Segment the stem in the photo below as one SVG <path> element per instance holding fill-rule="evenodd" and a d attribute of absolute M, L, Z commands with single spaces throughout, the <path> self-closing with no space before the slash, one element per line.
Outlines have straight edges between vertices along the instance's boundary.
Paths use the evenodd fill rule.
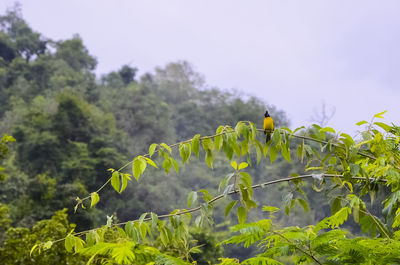
<path fill-rule="evenodd" d="M 322 263 L 315 258 L 311 253 L 309 253 L 306 251 L 297 246 L 291 241 L 288 239 L 283 235 L 277 232 L 273 231 L 271 232 L 273 233 L 280 236 L 285 240 L 290 243 L 293 244 L 294 247 L 298 250 L 311 258 L 318 264 L 322 265 Z"/>

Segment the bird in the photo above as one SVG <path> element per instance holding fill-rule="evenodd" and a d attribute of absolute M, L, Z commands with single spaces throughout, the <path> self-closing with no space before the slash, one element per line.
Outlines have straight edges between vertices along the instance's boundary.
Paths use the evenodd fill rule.
<path fill-rule="evenodd" d="M 265 116 L 263 123 L 264 134 L 266 135 L 266 143 L 271 140 L 271 134 L 274 129 L 274 122 L 271 116 L 269 114 L 267 109 L 264 116 Z"/>

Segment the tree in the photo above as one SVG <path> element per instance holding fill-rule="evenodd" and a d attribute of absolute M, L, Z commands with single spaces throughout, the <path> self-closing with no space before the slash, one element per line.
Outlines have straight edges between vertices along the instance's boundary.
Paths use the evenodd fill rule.
<path fill-rule="evenodd" d="M 205 163 L 212 169 L 214 165 L 216 152 L 223 150 L 233 170 L 220 183 L 220 194 L 214 197 L 206 190 L 192 191 L 188 198 L 189 210 L 177 209 L 166 215 L 157 215 L 153 213 L 143 213 L 138 220 L 114 224 L 111 217 L 104 227 L 69 235 L 65 238 L 67 249 L 87 256 L 93 261 L 107 257 L 107 261 L 125 264 L 144 264 L 152 260 L 157 264 L 189 264 L 191 253 L 201 252 L 201 246 L 192 245 L 188 230 L 189 225 L 203 227 L 213 223 L 212 213 L 215 202 L 228 197 L 234 198 L 225 206 L 225 216 L 235 209 L 239 224 L 230 227 L 234 233 L 232 237 L 224 240 L 222 244 L 244 244 L 245 248 L 259 243 L 262 250 L 260 254 L 240 262 L 236 259 L 222 258 L 220 264 L 281 264 L 280 257 L 291 255 L 294 263 L 314 263 L 318 264 L 347 263 L 372 264 L 397 262 L 400 249 L 398 226 L 400 226 L 400 210 L 397 196 L 400 185 L 400 127 L 379 122 L 360 121 L 357 125 L 368 124 L 362 135 L 362 139 L 355 140 L 345 133 L 337 133 L 333 128 L 314 125 L 312 129 L 296 134 L 301 128 L 292 131 L 287 128 L 276 129 L 273 134 L 272 141 L 263 146 L 257 139 L 257 130 L 252 122 L 240 122 L 233 128 L 229 126 L 220 126 L 214 135 L 201 137 L 196 135 L 193 139 L 169 146 L 164 144 L 151 144 L 148 154 L 136 157 L 131 161 L 133 175 L 121 172 L 128 164 L 118 170 L 113 170 L 108 183 L 120 194 L 132 177 L 139 181 L 148 165 L 153 167 L 162 166 L 167 175 L 172 166 L 178 173 L 180 167 L 174 157 L 171 148 L 177 146 L 183 163 L 187 163 L 192 155 L 198 156 L 202 152 L 205 156 Z M 314 188 L 317 192 L 328 188 L 333 195 L 331 216 L 327 216 L 315 225 L 310 225 L 303 228 L 297 226 L 281 228 L 275 225 L 273 216 L 279 209 L 265 204 L 261 209 L 270 216 L 254 222 L 247 222 L 247 216 L 252 208 L 257 208 L 257 204 L 254 200 L 254 190 L 285 182 L 292 183 L 293 187 L 284 198 L 285 212 L 288 216 L 296 205 L 301 206 L 305 211 L 309 211 L 306 195 L 302 190 L 303 180 L 312 179 Z M 289 144 L 297 140 L 297 157 L 306 163 L 305 168 L 311 174 L 295 175 L 258 184 L 253 183 L 253 178 L 246 172 L 249 166 L 262 160 L 267 154 L 271 163 L 275 161 L 279 151 L 287 163 L 293 161 Z M 372 196 L 381 184 L 389 186 L 393 189 L 383 201 L 384 208 L 380 216 L 372 215 L 366 195 Z M 364 234 L 356 238 L 340 227 L 352 214 L 354 223 L 359 224 Z M 78 202 L 78 206 L 89 200 L 92 207 L 98 202 L 101 189 Z M 83 234 L 88 234 L 86 246 L 76 243 Z M 319 143 L 322 152 L 311 146 L 308 142 Z M 201 212 L 192 223 L 191 216 L 196 212 Z M 383 113 L 376 114 L 374 118 L 382 118 Z M 162 161 L 153 160 L 156 153 Z M 246 156 L 248 162 L 239 162 Z M 199 152 L 201 145 L 204 151 Z"/>

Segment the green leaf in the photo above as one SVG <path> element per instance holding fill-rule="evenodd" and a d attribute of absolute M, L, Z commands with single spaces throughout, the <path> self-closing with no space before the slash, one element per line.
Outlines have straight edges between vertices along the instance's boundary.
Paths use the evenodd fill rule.
<path fill-rule="evenodd" d="M 118 171 L 114 171 L 111 178 L 111 184 L 114 189 L 119 193 L 120 193 L 120 176 Z"/>
<path fill-rule="evenodd" d="M 121 191 L 120 191 L 121 193 L 125 190 L 127 186 L 128 180 L 132 180 L 131 179 L 129 174 L 121 174 L 122 178 L 122 182 Z"/>
<path fill-rule="evenodd" d="M 145 161 L 146 159 L 147 164 L 148 164 L 156 168 L 158 168 L 158 167 L 153 160 L 149 159 L 151 158 L 144 157 Z"/>
<path fill-rule="evenodd" d="M 148 213 L 145 213 L 141 214 L 141 215 L 139 219 L 139 225 L 141 225 L 146 217 Z"/>
<path fill-rule="evenodd" d="M 230 180 L 235 174 L 236 173 L 229 173 L 229 175 L 228 173 L 220 183 L 218 190 L 219 191 L 228 184 Z"/>
<path fill-rule="evenodd" d="M 279 149 L 276 145 L 272 145 L 270 148 L 269 155 L 271 163 L 272 164 L 275 160 L 277 156 Z"/>
<path fill-rule="evenodd" d="M 169 155 L 165 155 L 164 158 L 163 167 L 167 175 L 168 173 L 169 175 L 169 171 L 172 165 L 171 162 L 171 157 Z"/>
<path fill-rule="evenodd" d="M 280 145 L 281 141 L 281 135 L 279 131 L 280 130 L 275 130 L 273 134 L 272 139 L 273 141 L 276 146 Z"/>
<path fill-rule="evenodd" d="M 364 120 L 363 121 L 357 122 L 356 125 L 359 126 L 364 125 L 362 124 L 367 124 L 368 122 Z"/>
<path fill-rule="evenodd" d="M 152 226 L 155 227 L 157 226 L 158 222 L 158 218 L 157 214 L 153 213 L 154 212 L 151 212 L 151 216 Z"/>
<path fill-rule="evenodd" d="M 304 199 L 298 198 L 297 199 L 297 200 L 301 205 L 305 211 L 305 212 L 309 212 L 309 208 L 308 204 Z"/>
<path fill-rule="evenodd" d="M 225 211 L 225 217 L 227 217 L 229 213 L 236 204 L 238 202 L 235 200 L 236 201 L 232 201 L 226 206 Z"/>
<path fill-rule="evenodd" d="M 206 139 L 202 139 L 202 145 L 205 151 L 208 152 L 213 150 L 214 146 L 214 145 L 213 141 L 209 138 L 204 138 Z"/>
<path fill-rule="evenodd" d="M 238 174 L 242 177 L 240 179 L 243 183 L 247 189 L 248 193 L 249 191 L 250 196 L 252 196 L 252 179 L 250 175 L 246 172 L 241 172 Z"/>
<path fill-rule="evenodd" d="M 282 155 L 285 159 L 287 162 L 291 163 L 291 156 L 290 151 L 287 145 L 282 142 L 281 147 L 281 151 Z"/>
<path fill-rule="evenodd" d="M 135 158 L 132 164 L 132 169 L 134 178 L 138 181 L 141 174 L 145 171 L 146 167 L 147 164 L 145 159 L 142 159 L 144 158 L 140 156 L 136 158 Z"/>
<path fill-rule="evenodd" d="M 197 200 L 197 192 L 193 191 L 192 190 L 189 194 L 187 201 L 188 206 L 191 207 Z"/>
<path fill-rule="evenodd" d="M 205 159 L 205 161 L 208 167 L 210 167 L 212 170 L 213 166 L 213 162 L 214 160 L 213 153 L 211 151 L 207 151 L 209 152 L 206 152 Z"/>
<path fill-rule="evenodd" d="M 357 176 L 360 170 L 360 166 L 356 164 L 350 164 L 350 175 L 353 176 Z"/>
<path fill-rule="evenodd" d="M 172 157 L 170 157 L 170 162 L 171 160 L 172 166 L 173 166 L 175 170 L 177 175 L 179 175 L 179 166 L 176 160 Z"/>
<path fill-rule="evenodd" d="M 214 141 L 215 149 L 219 151 L 221 148 L 223 144 L 223 139 L 222 135 L 218 135 L 214 137 Z"/>
<path fill-rule="evenodd" d="M 171 154 L 172 152 L 172 151 L 171 147 L 164 143 L 161 143 L 160 146 L 161 146 Z"/>
<path fill-rule="evenodd" d="M 73 252 L 73 248 L 75 245 L 75 240 L 73 235 L 71 234 L 70 234 L 66 237 L 65 242 L 65 247 L 67 251 L 71 253 Z"/>
<path fill-rule="evenodd" d="M 243 140 L 241 143 L 241 154 L 242 156 L 246 154 L 249 150 L 248 142 L 247 140 Z"/>
<path fill-rule="evenodd" d="M 274 213 L 280 210 L 279 208 L 270 206 L 263 206 L 262 211 Z"/>
<path fill-rule="evenodd" d="M 191 145 L 187 143 L 181 143 L 179 146 L 179 151 L 182 158 L 182 162 L 185 163 L 190 158 L 191 152 Z"/>
<path fill-rule="evenodd" d="M 255 142 L 255 146 L 257 158 L 257 163 L 258 165 L 261 160 L 263 153 L 263 148 L 260 142 L 256 140 L 254 140 Z"/>
<path fill-rule="evenodd" d="M 77 252 L 81 249 L 82 249 L 85 242 L 80 238 L 78 237 L 74 237 L 74 242 L 75 240 L 74 244 L 75 252 Z"/>
<path fill-rule="evenodd" d="M 384 118 L 382 115 L 386 113 L 388 111 L 384 111 L 379 113 L 378 113 L 374 115 L 374 117 L 379 118 Z"/>
<path fill-rule="evenodd" d="M 51 248 L 53 244 L 53 241 L 47 241 L 44 245 L 44 249 L 47 250 Z"/>
<path fill-rule="evenodd" d="M 238 166 L 236 161 L 231 161 L 231 165 L 233 168 L 233 169 L 237 170 Z"/>
<path fill-rule="evenodd" d="M 344 137 L 339 139 L 342 140 L 343 143 L 348 147 L 349 147 L 354 144 L 354 141 L 350 135 L 343 133 L 341 133 L 340 136 Z"/>
<path fill-rule="evenodd" d="M 157 144 L 154 143 L 150 145 L 149 150 L 149 157 L 151 158 L 155 151 L 157 147 Z"/>
<path fill-rule="evenodd" d="M 320 129 L 320 132 L 329 132 L 335 134 L 336 133 L 334 129 L 330 127 L 327 127 Z"/>
<path fill-rule="evenodd" d="M 245 223 L 247 216 L 247 212 L 245 208 L 241 206 L 239 208 L 238 206 L 237 212 L 238 220 L 240 224 L 241 224 Z"/>
<path fill-rule="evenodd" d="M 240 163 L 240 164 L 238 168 L 238 170 L 240 170 L 248 167 L 248 163 L 244 162 Z"/>
<path fill-rule="evenodd" d="M 390 132 L 392 128 L 392 127 L 384 123 L 378 122 L 374 122 L 374 124 L 380 127 L 387 132 Z"/>
<path fill-rule="evenodd" d="M 196 134 L 192 139 L 192 149 L 195 154 L 196 154 L 197 158 L 199 158 L 199 142 L 200 134 Z"/>
<path fill-rule="evenodd" d="M 30 255 L 31 257 L 36 248 L 38 248 L 38 246 L 40 245 L 36 244 L 31 248 L 30 253 Z M 40 252 L 40 247 L 39 249 L 39 254 Z"/>
<path fill-rule="evenodd" d="M 90 194 L 91 198 L 91 207 L 92 207 L 99 202 L 99 198 L 100 199 L 98 194 L 97 192 L 93 192 Z"/>

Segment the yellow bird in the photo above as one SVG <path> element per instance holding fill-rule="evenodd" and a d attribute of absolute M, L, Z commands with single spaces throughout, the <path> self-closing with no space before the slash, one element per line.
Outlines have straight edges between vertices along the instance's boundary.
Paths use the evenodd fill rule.
<path fill-rule="evenodd" d="M 274 129 L 274 122 L 272 118 L 270 116 L 267 110 L 265 113 L 265 116 L 263 124 L 264 133 L 266 136 L 266 143 L 271 140 L 271 134 Z"/>

